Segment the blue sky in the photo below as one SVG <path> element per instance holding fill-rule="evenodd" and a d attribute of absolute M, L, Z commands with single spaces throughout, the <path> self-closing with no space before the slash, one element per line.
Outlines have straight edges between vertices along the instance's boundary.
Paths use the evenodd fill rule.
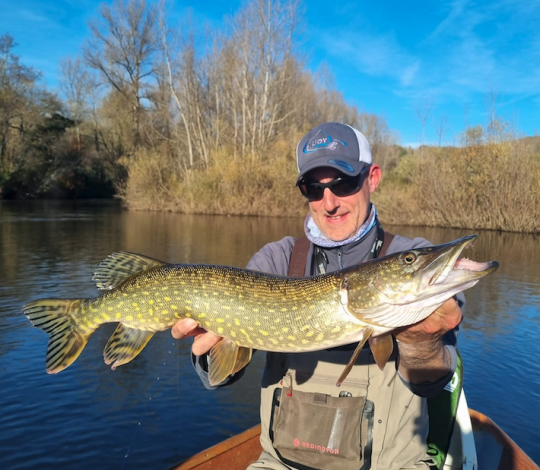
<path fill-rule="evenodd" d="M 497 113 L 525 135 L 540 135 L 540 2 L 536 0 L 471 1 L 467 0 L 443 1 L 383 1 L 329 2 L 305 0 L 303 4 L 304 14 L 303 39 L 298 51 L 307 57 L 307 67 L 314 70 L 326 62 L 335 76 L 335 88 L 342 92 L 346 100 L 363 111 L 384 116 L 391 129 L 399 133 L 403 145 L 416 144 L 421 141 L 422 129 L 417 111 L 431 103 L 424 142 L 438 142 L 436 128 L 447 115 L 447 131 L 442 141 L 453 144 L 467 125 L 486 124 L 493 95 Z M 43 72 L 44 82 L 52 89 L 56 88 L 60 59 L 78 55 L 88 34 L 87 21 L 97 17 L 100 2 L 87 0 L 0 0 L 0 35 L 9 32 L 19 45 L 15 50 L 23 62 Z M 219 28 L 225 15 L 234 13 L 242 1 L 177 1 L 173 5 L 173 18 L 180 18 L 190 12 L 197 24 Z"/>

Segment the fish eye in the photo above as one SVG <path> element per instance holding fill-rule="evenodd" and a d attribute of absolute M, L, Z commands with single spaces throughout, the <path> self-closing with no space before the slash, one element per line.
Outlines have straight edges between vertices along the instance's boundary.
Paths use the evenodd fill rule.
<path fill-rule="evenodd" d="M 417 257 L 414 253 L 410 252 L 405 254 L 403 259 L 407 264 L 411 264 L 415 262 L 417 258 Z"/>

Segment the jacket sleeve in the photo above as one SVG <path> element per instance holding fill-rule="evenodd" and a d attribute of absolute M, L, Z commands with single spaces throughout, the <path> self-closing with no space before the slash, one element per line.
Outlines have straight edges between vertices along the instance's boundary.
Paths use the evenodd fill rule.
<path fill-rule="evenodd" d="M 435 395 L 441 391 L 451 379 L 457 367 L 457 338 L 459 330 L 459 326 L 453 330 L 446 333 L 443 337 L 443 344 L 446 347 L 451 359 L 451 365 L 447 374 L 434 382 L 429 382 L 418 384 L 413 384 L 404 379 L 398 370 L 398 374 L 404 385 L 416 395 L 427 398 Z M 388 249 L 388 254 L 407 250 L 407 249 L 424 247 L 434 245 L 427 240 L 422 238 L 409 239 L 399 236 L 395 236 Z M 463 291 L 454 296 L 464 315 L 466 302 Z M 398 366 L 398 362 L 396 362 L 396 367 Z"/>
<path fill-rule="evenodd" d="M 203 384 L 205 388 L 209 390 L 213 390 L 221 387 L 230 385 L 236 382 L 244 375 L 247 365 L 237 373 L 232 374 L 219 384 L 214 386 L 210 385 L 208 375 L 208 355 L 206 354 L 199 356 L 195 356 L 192 352 L 191 354 L 192 363 Z M 252 352 L 255 353 L 255 350 Z"/>
<path fill-rule="evenodd" d="M 289 264 L 293 247 L 295 242 L 295 238 L 289 236 L 284 238 L 277 242 L 273 242 L 266 245 L 253 255 L 246 267 L 249 269 L 270 274 L 286 276 L 289 270 Z"/>
<path fill-rule="evenodd" d="M 410 383 L 404 378 L 398 370 L 397 372 L 404 385 L 414 394 L 424 398 L 428 398 L 437 395 L 450 381 L 456 370 L 457 366 L 457 335 L 460 327 L 456 327 L 455 329 L 448 332 L 443 336 L 443 343 L 450 355 L 451 361 L 451 365 L 448 373 L 436 381 L 417 384 Z M 399 363 L 396 361 L 396 368 Z"/>
<path fill-rule="evenodd" d="M 247 269 L 278 275 L 287 275 L 290 258 L 295 241 L 294 237 L 286 237 L 277 242 L 273 242 L 266 245 L 253 255 L 247 265 Z M 208 377 L 208 355 L 206 354 L 200 356 L 196 356 L 191 352 L 192 363 L 205 388 L 210 389 L 214 389 L 233 384 L 242 377 L 245 371 L 245 367 L 235 374 L 230 375 L 227 379 L 216 386 L 211 386 Z"/>

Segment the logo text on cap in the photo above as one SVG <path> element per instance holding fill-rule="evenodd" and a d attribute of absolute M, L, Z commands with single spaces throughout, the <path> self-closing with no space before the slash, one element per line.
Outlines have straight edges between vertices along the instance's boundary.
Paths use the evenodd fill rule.
<path fill-rule="evenodd" d="M 310 153 L 325 148 L 329 150 L 333 150 L 337 148 L 339 144 L 347 146 L 346 142 L 336 139 L 332 139 L 332 137 L 328 135 L 321 130 L 319 130 L 312 138 L 307 141 L 303 149 L 303 153 Z"/>

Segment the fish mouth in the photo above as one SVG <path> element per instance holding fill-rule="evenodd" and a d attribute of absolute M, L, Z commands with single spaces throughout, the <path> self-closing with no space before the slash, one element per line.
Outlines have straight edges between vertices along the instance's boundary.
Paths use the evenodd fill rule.
<path fill-rule="evenodd" d="M 478 262 L 470 260 L 466 258 L 460 258 L 461 253 L 467 248 L 472 247 L 478 235 L 469 235 L 449 243 L 437 246 L 431 254 L 436 256 L 424 269 L 424 272 L 430 273 L 428 285 L 432 286 L 449 282 L 458 284 L 460 283 L 479 279 L 496 270 L 500 264 L 496 261 L 484 262 Z"/>

